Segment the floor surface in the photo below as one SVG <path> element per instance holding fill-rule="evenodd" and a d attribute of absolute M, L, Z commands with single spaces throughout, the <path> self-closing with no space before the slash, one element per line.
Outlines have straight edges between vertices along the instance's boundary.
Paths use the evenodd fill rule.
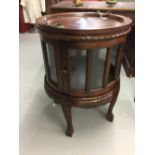
<path fill-rule="evenodd" d="M 102 106 L 98 108 L 91 109 L 87 109 L 73 108 L 72 112 L 74 129 L 75 130 L 74 134 L 72 138 L 70 138 L 65 135 L 65 131 L 66 125 L 61 109 L 59 105 L 55 106 L 53 105 L 53 101 L 45 94 L 43 81 L 44 75 L 44 71 L 43 60 L 40 43 L 39 36 L 37 33 L 32 34 L 28 33 L 20 34 L 20 44 L 19 48 L 20 56 L 20 118 L 20 126 L 19 124 L 20 132 L 20 155 L 134 155 L 134 79 L 126 77 L 123 67 L 121 70 L 121 86 L 120 91 L 117 102 L 113 111 L 115 116 L 113 124 L 109 122 L 105 119 L 105 115 L 107 111 L 108 106 Z"/>

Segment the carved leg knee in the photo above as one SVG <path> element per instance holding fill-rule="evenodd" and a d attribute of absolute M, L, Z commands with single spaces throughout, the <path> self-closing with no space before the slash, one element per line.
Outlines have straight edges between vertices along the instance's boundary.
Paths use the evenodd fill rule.
<path fill-rule="evenodd" d="M 112 99 L 110 103 L 108 111 L 106 117 L 108 121 L 112 122 L 114 118 L 113 112 L 112 112 L 117 99 L 118 94 L 118 90 Z"/>
<path fill-rule="evenodd" d="M 65 119 L 67 124 L 66 135 L 70 136 L 71 138 L 74 132 L 73 126 L 72 123 L 71 109 L 71 107 L 62 105 L 62 110 L 64 114 Z"/>

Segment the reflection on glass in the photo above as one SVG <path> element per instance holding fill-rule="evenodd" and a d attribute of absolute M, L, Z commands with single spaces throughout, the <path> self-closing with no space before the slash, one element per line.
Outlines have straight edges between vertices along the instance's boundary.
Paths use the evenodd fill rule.
<path fill-rule="evenodd" d="M 71 89 L 80 89 L 84 90 L 85 88 L 86 71 L 86 50 L 84 49 L 69 49 L 69 53 L 70 57 L 69 56 L 70 62 L 70 83 L 71 81 L 70 85 Z"/>
<path fill-rule="evenodd" d="M 91 67 L 91 66 L 87 66 L 87 55 L 90 51 L 86 49 L 69 49 L 69 56 L 70 62 L 69 66 L 70 70 L 70 85 L 71 89 L 77 89 L 84 90 L 86 87 L 86 68 L 89 69 L 86 67 Z M 104 76 L 107 53 L 108 51 L 106 46 L 105 48 L 103 48 L 91 49 L 92 54 L 92 70 L 90 79 L 91 81 L 91 90 L 101 88 L 103 87 L 103 78 Z M 119 49 L 120 45 L 117 45 L 112 47 L 112 55 L 109 60 L 110 62 L 110 68 L 108 76 L 108 83 L 113 80 L 114 80 L 114 74 L 117 56 L 117 52 Z M 105 74 L 107 74 L 106 72 Z M 108 70 L 107 71 L 108 73 Z"/>
<path fill-rule="evenodd" d="M 53 45 L 47 43 L 46 45 L 47 49 L 48 62 L 50 70 L 50 80 L 56 82 L 57 82 L 56 67 L 55 63 L 54 50 Z"/>
<path fill-rule="evenodd" d="M 102 84 L 103 80 L 104 66 L 106 58 L 107 48 L 102 48 L 98 49 L 94 49 L 93 51 L 93 55 L 92 70 L 92 80 L 91 87 L 92 89 L 101 88 L 103 84 L 103 82 Z"/>

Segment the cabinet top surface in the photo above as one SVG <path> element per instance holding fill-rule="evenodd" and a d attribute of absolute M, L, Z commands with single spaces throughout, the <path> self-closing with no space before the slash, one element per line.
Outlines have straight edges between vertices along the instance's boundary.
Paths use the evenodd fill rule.
<path fill-rule="evenodd" d="M 52 29 L 71 30 L 75 31 L 82 30 L 104 30 L 102 31 L 111 30 L 115 30 L 118 28 L 124 27 L 130 25 L 132 21 L 127 17 L 122 16 L 113 14 L 101 14 L 98 11 L 99 15 L 97 13 L 93 12 L 71 12 L 69 13 L 58 13 L 50 15 L 47 15 L 38 19 L 37 22 L 40 26 L 46 26 Z M 46 24 L 45 22 L 46 19 Z"/>
<path fill-rule="evenodd" d="M 107 2 L 99 1 L 84 1 L 83 6 L 80 6 L 76 7 L 74 3 L 71 1 L 64 1 L 60 2 L 51 6 L 50 5 L 50 10 L 95 10 L 100 9 L 98 10 L 103 10 L 107 11 L 105 10 L 118 11 L 135 11 L 135 3 L 133 2 L 117 2 L 117 3 L 113 5 L 109 5 L 105 3 Z"/>

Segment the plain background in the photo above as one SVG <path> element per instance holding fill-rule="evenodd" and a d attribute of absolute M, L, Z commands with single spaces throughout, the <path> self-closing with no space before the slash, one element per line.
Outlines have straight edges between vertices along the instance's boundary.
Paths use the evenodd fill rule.
<path fill-rule="evenodd" d="M 135 91 L 136 95 L 136 99 L 135 103 L 136 107 L 136 155 L 144 155 L 148 154 L 150 155 L 155 154 L 154 144 L 155 134 L 155 119 L 155 111 L 154 113 L 155 105 L 155 98 L 154 100 L 155 92 L 154 88 L 155 86 L 155 51 L 154 47 L 155 41 L 155 1 L 153 0 L 136 0 L 136 83 L 136 89 Z M 1 143 L 0 154 L 5 155 L 17 155 L 19 151 L 19 129 L 18 125 L 19 113 L 19 73 L 18 75 L 19 67 L 19 53 L 18 44 L 19 40 L 18 31 L 18 1 L 2 1 L 1 4 L 1 25 L 0 29 L 1 39 L 1 55 L 0 64 L 1 78 L 0 83 L 1 93 L 0 119 L 1 125 L 0 131 Z"/>

